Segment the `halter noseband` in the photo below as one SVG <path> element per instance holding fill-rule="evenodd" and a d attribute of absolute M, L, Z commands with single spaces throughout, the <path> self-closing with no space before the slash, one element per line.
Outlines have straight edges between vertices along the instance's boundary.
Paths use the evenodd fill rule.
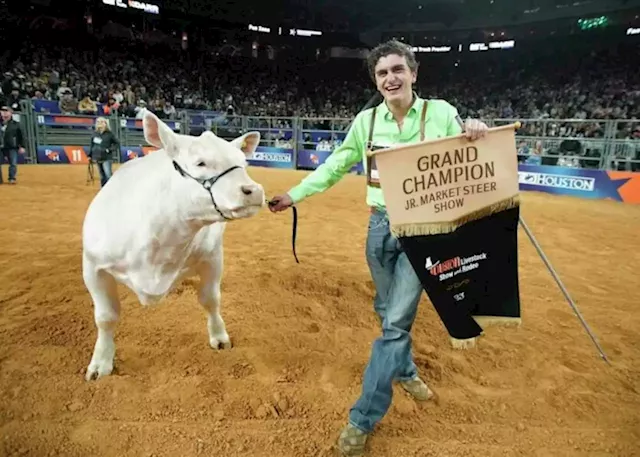
<path fill-rule="evenodd" d="M 239 166 L 233 166 L 227 169 L 218 175 L 205 179 L 196 178 L 188 173 L 174 160 L 173 163 L 174 167 L 181 176 L 190 178 L 202 185 L 204 189 L 208 192 L 215 209 L 225 220 L 232 220 L 226 217 L 219 209 L 212 194 L 211 189 L 216 182 L 223 176 L 237 168 L 243 168 Z M 293 205 L 293 214 L 294 218 L 293 223 L 292 244 L 293 254 L 297 263 L 299 263 L 296 252 L 295 246 L 297 231 L 297 221 L 298 217 L 297 212 L 297 208 Z M 271 206 L 276 204 L 276 201 L 269 201 L 265 201 Z"/>
<path fill-rule="evenodd" d="M 221 173 L 215 176 L 205 179 L 196 178 L 189 174 L 174 160 L 173 163 L 174 167 L 178 172 L 181 176 L 190 178 L 202 185 L 205 190 L 209 193 L 212 202 L 216 210 L 223 218 L 227 220 L 231 220 L 222 213 L 218 207 L 213 196 L 211 189 L 216 182 L 223 176 L 237 168 L 242 168 L 236 165 L 231 167 L 227 169 Z"/>

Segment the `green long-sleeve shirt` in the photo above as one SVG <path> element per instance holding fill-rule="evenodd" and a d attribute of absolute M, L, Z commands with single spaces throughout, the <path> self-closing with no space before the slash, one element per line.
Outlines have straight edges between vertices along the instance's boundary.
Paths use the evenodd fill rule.
<path fill-rule="evenodd" d="M 366 147 L 373 108 L 358 113 L 343 143 L 328 157 L 326 161 L 287 193 L 295 203 L 328 189 L 338 182 L 358 161 L 362 161 L 366 171 Z M 425 100 L 417 96 L 405 118 L 402 131 L 399 131 L 398 125 L 384 101 L 377 108 L 372 143 L 376 145 L 388 147 L 399 144 L 414 143 L 419 141 L 421 108 Z M 459 134 L 462 130 L 456 120 L 457 109 L 447 102 L 439 99 L 429 99 L 425 123 L 425 140 L 434 139 Z M 382 189 L 367 186 L 366 202 L 368 206 L 385 207 Z"/>

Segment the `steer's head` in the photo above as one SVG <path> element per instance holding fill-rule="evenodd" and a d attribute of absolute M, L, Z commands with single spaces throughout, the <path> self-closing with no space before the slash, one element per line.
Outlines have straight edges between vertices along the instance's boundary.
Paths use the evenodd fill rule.
<path fill-rule="evenodd" d="M 143 121 L 143 128 L 146 141 L 165 152 L 173 162 L 170 166 L 178 179 L 172 180 L 190 218 L 206 223 L 250 217 L 258 213 L 265 204 L 264 188 L 250 178 L 246 170 L 247 163 L 246 158 L 256 150 L 260 140 L 260 132 L 249 132 L 231 141 L 219 137 L 209 131 L 205 131 L 199 136 L 188 136 L 175 133 L 151 112 L 146 112 Z"/>

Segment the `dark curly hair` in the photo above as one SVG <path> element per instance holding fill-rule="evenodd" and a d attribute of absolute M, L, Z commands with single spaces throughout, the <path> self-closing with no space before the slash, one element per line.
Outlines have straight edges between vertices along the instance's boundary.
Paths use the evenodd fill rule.
<path fill-rule="evenodd" d="M 375 83 L 375 67 L 379 59 L 391 54 L 395 54 L 405 58 L 408 66 L 411 71 L 417 71 L 418 67 L 418 63 L 415 57 L 415 55 L 410 46 L 397 40 L 393 39 L 376 46 L 367 57 L 367 65 L 370 76 Z"/>

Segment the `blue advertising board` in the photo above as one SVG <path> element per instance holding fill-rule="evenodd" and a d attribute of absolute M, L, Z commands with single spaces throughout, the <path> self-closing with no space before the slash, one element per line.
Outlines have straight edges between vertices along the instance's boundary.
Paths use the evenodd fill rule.
<path fill-rule="evenodd" d="M 76 127 L 89 129 L 93 129 L 98 116 L 69 115 L 57 114 L 38 114 L 37 117 L 38 124 L 48 126 L 55 126 Z M 125 119 L 120 119 L 120 123 L 121 127 L 131 130 L 142 130 L 143 128 L 142 119 L 132 118 L 127 118 Z M 179 131 L 181 127 L 181 123 L 179 121 L 169 120 L 162 120 L 174 131 Z"/>
<path fill-rule="evenodd" d="M 316 169 L 320 165 L 326 161 L 333 151 L 311 150 L 305 149 L 298 151 L 298 157 L 297 168 L 302 169 Z M 351 172 L 364 173 L 364 168 L 362 162 L 360 161 L 350 169 Z"/>
<path fill-rule="evenodd" d="M 518 167 L 520 191 L 534 191 L 593 199 L 607 199 L 622 202 L 640 204 L 640 172 L 612 171 L 554 166 L 543 166 L 520 164 Z M 298 150 L 297 165 L 294 159 L 294 149 L 259 146 L 256 152 L 247 160 L 250 165 L 270 168 L 314 170 L 325 161 L 332 151 Z M 88 146 L 67 146 L 39 146 L 37 152 L 38 163 L 77 164 L 88 163 L 87 154 Z M 124 162 L 151 153 L 155 148 L 148 146 L 141 147 L 121 147 L 120 161 Z M 350 171 L 363 173 L 363 166 L 360 161 Z M 19 162 L 24 163 L 24 155 L 19 154 Z"/>
<path fill-rule="evenodd" d="M 553 166 L 539 166 L 522 164 L 518 166 L 519 174 L 519 188 L 524 191 L 536 191 L 559 195 L 565 195 L 593 199 L 611 199 L 617 201 L 629 203 L 640 203 L 640 173 Z"/>
<path fill-rule="evenodd" d="M 257 150 L 246 160 L 250 165 L 255 166 L 275 168 L 295 169 L 294 153 L 294 149 L 286 149 L 275 147 L 258 146 Z"/>

